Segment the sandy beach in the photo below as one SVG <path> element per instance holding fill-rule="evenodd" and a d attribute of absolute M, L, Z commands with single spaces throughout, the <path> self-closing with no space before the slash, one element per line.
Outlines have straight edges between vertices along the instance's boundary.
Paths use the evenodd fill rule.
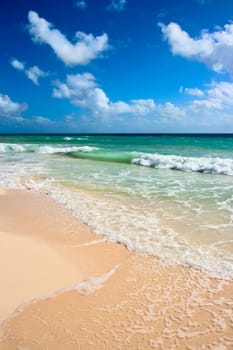
<path fill-rule="evenodd" d="M 233 348 L 233 281 L 229 281 L 211 278 L 203 273 L 188 266 L 168 265 L 154 257 L 129 251 L 120 244 L 106 242 L 104 236 L 94 234 L 88 227 L 77 220 L 70 211 L 66 210 L 47 196 L 32 191 L 0 190 L 0 269 L 1 287 L 0 310 L 0 350 L 23 349 L 142 349 L 207 349 L 224 350 Z"/>

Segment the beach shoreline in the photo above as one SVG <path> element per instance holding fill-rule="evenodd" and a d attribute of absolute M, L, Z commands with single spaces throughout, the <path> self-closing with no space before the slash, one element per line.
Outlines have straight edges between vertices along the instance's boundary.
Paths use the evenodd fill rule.
<path fill-rule="evenodd" d="M 0 276 L 5 289 L 1 292 L 0 318 L 3 322 L 1 327 L 0 349 L 86 349 L 180 349 L 184 348 L 193 349 L 204 347 L 214 349 L 230 349 L 233 345 L 233 297 L 233 280 L 229 281 L 211 278 L 202 272 L 187 266 L 166 264 L 151 256 L 130 251 L 120 244 L 107 242 L 104 236 L 94 234 L 88 227 L 77 220 L 70 211 L 64 208 L 45 195 L 30 190 L 0 190 L 0 204 L 1 220 L 0 224 L 1 258 Z"/>

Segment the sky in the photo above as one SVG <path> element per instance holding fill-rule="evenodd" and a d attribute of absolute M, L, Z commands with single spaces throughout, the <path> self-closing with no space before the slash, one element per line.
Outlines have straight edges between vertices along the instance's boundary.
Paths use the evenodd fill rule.
<path fill-rule="evenodd" d="M 0 3 L 0 133 L 233 133 L 233 0 L 56 0 L 7 0 Z"/>

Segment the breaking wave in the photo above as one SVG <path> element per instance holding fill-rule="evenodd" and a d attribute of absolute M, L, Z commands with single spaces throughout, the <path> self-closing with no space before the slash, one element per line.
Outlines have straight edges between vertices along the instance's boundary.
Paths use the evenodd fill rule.
<path fill-rule="evenodd" d="M 64 147 L 56 145 L 52 146 L 53 145 L 43 145 L 43 146 L 36 144 L 25 144 L 21 145 L 15 144 L 0 143 L 0 154 L 3 153 L 24 153 L 28 152 L 44 154 L 53 154 L 60 153 L 64 154 L 72 152 L 90 152 L 98 149 L 99 148 L 88 146 L 64 146 Z"/>
<path fill-rule="evenodd" d="M 151 154 L 135 154 L 135 152 L 118 152 L 100 151 L 91 151 L 87 153 L 73 152 L 68 153 L 67 156 L 74 158 L 84 159 L 97 161 L 118 163 L 122 163 L 131 164 L 158 169 L 165 169 L 181 171 L 188 172 L 196 172 L 203 173 L 224 175 L 233 176 L 233 159 L 222 158 L 216 157 L 187 157 L 171 155 Z"/>
<path fill-rule="evenodd" d="M 202 157 L 198 158 L 192 157 L 186 157 L 170 155 L 150 154 L 146 155 L 142 155 L 133 159 L 132 163 L 137 165 L 154 168 L 176 170 L 188 172 L 196 172 L 212 174 L 219 174 L 233 176 L 233 159 L 224 159 L 216 157 Z"/>
<path fill-rule="evenodd" d="M 24 144 L 0 143 L 0 154 L 9 153 L 13 154 L 16 153 L 29 153 L 27 152 L 42 154 L 56 154 L 73 158 L 83 159 L 102 162 L 122 163 L 131 164 L 158 169 L 166 169 L 187 172 L 195 172 L 211 174 L 224 175 L 233 176 L 233 158 L 208 157 L 192 157 L 172 155 L 167 155 L 156 153 L 152 154 L 148 153 L 131 152 L 121 151 L 112 151 L 108 149 L 105 150 L 100 148 L 87 145 L 82 145 L 78 146 L 74 145 L 66 146 L 68 145 L 56 145 Z"/>
<path fill-rule="evenodd" d="M 61 147 L 42 146 L 40 146 L 37 152 L 39 153 L 50 154 L 62 153 L 63 154 L 75 152 L 91 152 L 98 149 L 98 148 L 87 146 L 79 146 Z"/>

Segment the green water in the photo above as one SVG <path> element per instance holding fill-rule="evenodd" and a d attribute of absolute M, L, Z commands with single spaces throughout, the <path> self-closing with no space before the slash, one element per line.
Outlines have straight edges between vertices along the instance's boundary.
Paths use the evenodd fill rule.
<path fill-rule="evenodd" d="M 70 209 L 82 220 L 88 224 L 98 233 L 105 234 L 107 239 L 120 242 L 132 249 L 159 256 L 165 260 L 174 263 L 186 263 L 201 269 L 217 277 L 233 278 L 233 136 L 189 136 L 185 135 L 173 136 L 143 136 L 129 135 L 123 136 L 101 135 L 16 135 L 14 136 L 0 136 L 0 186 L 14 188 L 32 188 L 47 193 Z"/>
<path fill-rule="evenodd" d="M 61 135 L 57 136 L 47 135 L 18 135 L 12 136 L 2 135 L 0 138 L 0 142 L 16 143 L 20 144 L 49 145 L 61 144 L 68 145 L 86 145 L 88 140 L 88 145 L 110 151 L 127 151 L 152 152 L 158 151 L 164 154 L 173 154 L 177 155 L 190 156 L 197 152 L 197 156 L 211 154 L 221 155 L 221 152 L 225 152 L 232 155 L 233 151 L 233 135 L 211 136 L 148 136 L 135 136 L 137 135 L 125 136 L 89 135 Z"/>

